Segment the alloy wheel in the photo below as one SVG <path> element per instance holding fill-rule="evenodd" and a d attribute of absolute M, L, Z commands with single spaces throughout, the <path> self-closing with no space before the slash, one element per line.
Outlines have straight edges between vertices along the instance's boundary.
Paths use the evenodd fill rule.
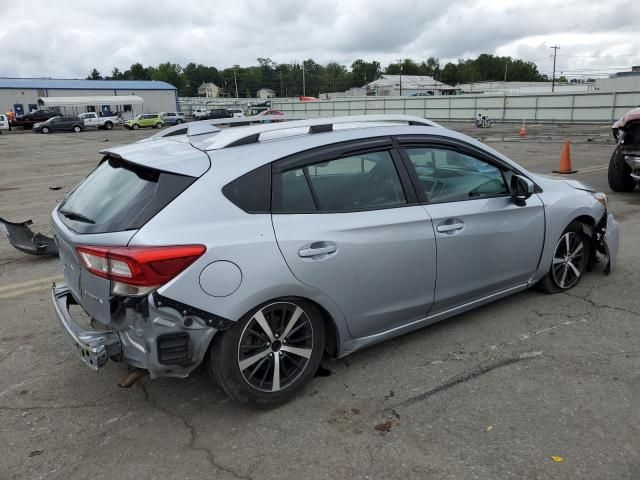
<path fill-rule="evenodd" d="M 287 302 L 278 302 L 267 305 L 256 312 L 244 328 L 238 346 L 238 365 L 244 379 L 250 386 L 260 391 L 275 392 L 285 389 L 294 382 L 306 368 L 312 353 L 314 332 L 309 316 L 300 306 Z"/>
<path fill-rule="evenodd" d="M 552 272 L 553 278 L 557 286 L 562 289 L 568 289 L 572 287 L 577 283 L 581 276 L 586 262 L 584 238 L 579 234 L 575 232 L 566 232 L 560 239 L 555 250 L 553 259 Z"/>

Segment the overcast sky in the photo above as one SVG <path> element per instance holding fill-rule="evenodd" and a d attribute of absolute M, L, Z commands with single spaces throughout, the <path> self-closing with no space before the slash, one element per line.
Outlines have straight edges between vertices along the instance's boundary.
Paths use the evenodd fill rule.
<path fill-rule="evenodd" d="M 40 1 L 0 1 L 0 76 L 85 77 L 94 66 L 105 76 L 116 66 L 122 70 L 138 61 L 147 66 L 169 61 L 184 65 L 193 62 L 224 68 L 236 64 L 246 66 L 256 64 L 256 57 L 268 57 L 281 64 L 312 58 L 320 63 L 335 61 L 348 66 L 354 59 L 378 60 L 385 66 L 396 59 L 408 57 L 418 61 L 434 56 L 444 61 L 490 53 L 518 57 L 535 62 L 544 74 L 552 69 L 551 46 L 558 43 L 558 72 L 593 73 L 618 69 L 627 71 L 631 65 L 640 65 L 640 0 L 368 0 L 236 0 L 232 2 L 181 0 Z"/>

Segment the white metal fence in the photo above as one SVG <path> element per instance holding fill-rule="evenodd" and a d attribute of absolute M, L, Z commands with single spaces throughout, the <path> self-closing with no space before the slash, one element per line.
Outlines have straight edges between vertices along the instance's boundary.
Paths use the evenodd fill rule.
<path fill-rule="evenodd" d="M 299 102 L 297 98 L 287 99 L 272 99 L 270 108 L 290 114 L 324 117 L 349 115 L 393 113 L 414 115 L 435 120 L 447 121 L 468 120 L 474 119 L 478 113 L 487 113 L 493 120 L 519 122 L 523 120 L 535 122 L 610 122 L 618 118 L 631 109 L 640 106 L 640 91 L 633 92 L 538 94 L 510 95 L 473 95 L 418 97 L 358 97 L 312 102 Z"/>

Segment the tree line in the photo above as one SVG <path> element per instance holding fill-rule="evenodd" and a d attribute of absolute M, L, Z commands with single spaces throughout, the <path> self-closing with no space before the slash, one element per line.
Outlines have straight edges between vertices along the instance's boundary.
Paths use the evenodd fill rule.
<path fill-rule="evenodd" d="M 191 63 L 183 67 L 179 64 L 168 62 L 146 67 L 139 63 L 134 63 L 124 72 L 115 67 L 109 75 L 103 76 L 95 67 L 86 79 L 143 80 L 165 81 L 177 87 L 180 96 L 197 96 L 197 89 L 203 83 L 211 82 L 221 87 L 223 96 L 254 97 L 260 88 L 270 88 L 279 97 L 304 95 L 317 96 L 321 93 L 345 91 L 353 87 L 360 87 L 379 78 L 383 74 L 427 75 L 449 85 L 493 80 L 500 81 L 506 79 L 510 81 L 538 81 L 549 80 L 547 76 L 540 74 L 535 63 L 509 57 L 481 54 L 476 59 L 460 59 L 456 63 L 450 62 L 441 67 L 439 59 L 432 57 L 420 62 L 408 58 L 388 65 L 384 69 L 378 61 L 355 60 L 349 68 L 332 61 L 323 66 L 311 59 L 298 63 L 277 63 L 268 58 L 257 58 L 257 65 L 245 67 L 238 65 L 220 70 L 213 66 Z"/>

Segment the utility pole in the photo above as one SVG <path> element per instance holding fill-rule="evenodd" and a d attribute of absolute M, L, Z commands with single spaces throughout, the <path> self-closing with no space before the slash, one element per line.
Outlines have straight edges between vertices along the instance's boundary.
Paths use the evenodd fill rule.
<path fill-rule="evenodd" d="M 303 95 L 301 96 L 306 96 L 306 92 L 305 77 L 305 70 L 304 61 L 302 64 L 302 70 L 303 88 Z"/>
<path fill-rule="evenodd" d="M 556 62 L 557 50 L 561 47 L 555 46 L 553 46 L 549 48 L 554 49 L 553 71 L 552 78 L 552 93 L 554 92 L 555 84 L 555 78 Z"/>
<path fill-rule="evenodd" d="M 239 98 L 238 93 L 237 81 L 236 74 L 236 70 L 235 65 L 233 70 L 234 74 L 234 78 L 235 90 L 235 95 L 236 99 Z"/>
<path fill-rule="evenodd" d="M 283 97 L 283 74 L 281 69 L 280 74 L 280 96 Z"/>
<path fill-rule="evenodd" d="M 399 93 L 401 97 L 402 95 L 402 59 L 397 59 L 397 61 L 399 65 L 399 85 L 400 89 Z"/>

